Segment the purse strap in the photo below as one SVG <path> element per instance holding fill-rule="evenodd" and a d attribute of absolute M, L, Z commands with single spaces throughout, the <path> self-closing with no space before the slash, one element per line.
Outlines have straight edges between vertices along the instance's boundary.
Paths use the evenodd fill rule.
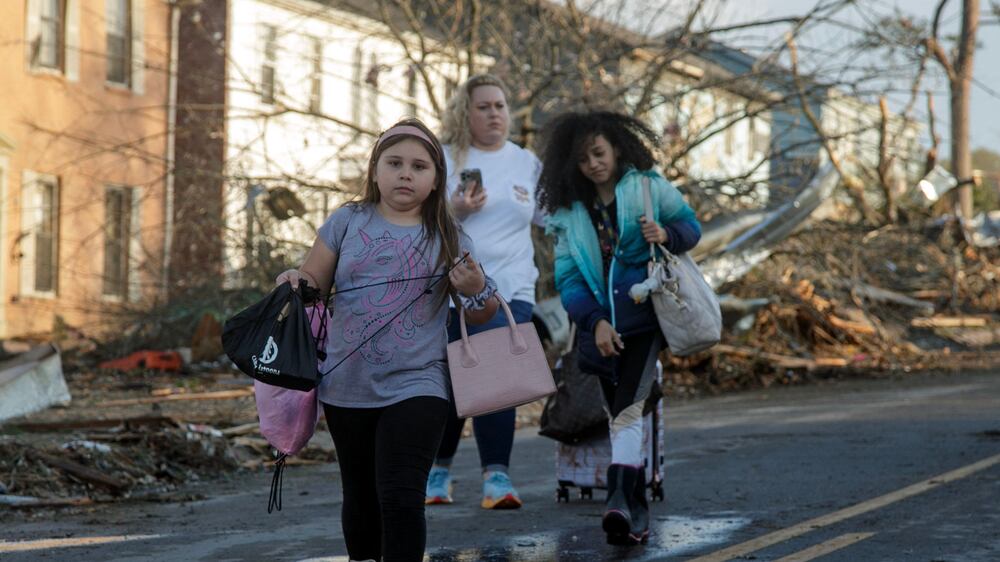
<path fill-rule="evenodd" d="M 517 328 L 517 324 L 509 307 L 505 299 L 498 294 L 496 296 L 508 320 L 508 327 L 510 331 L 511 351 L 516 354 L 523 353 L 529 348 L 524 337 Z M 478 365 L 479 357 L 474 348 L 468 334 L 465 316 L 465 309 L 459 314 L 460 320 L 460 328 L 464 353 Z"/>
<path fill-rule="evenodd" d="M 642 178 L 644 206 L 646 220 L 650 222 L 655 221 L 651 197 L 651 185 L 650 178 L 644 175 Z M 656 253 L 657 247 L 662 252 L 665 261 L 671 262 L 676 261 L 676 256 L 672 253 L 664 246 L 658 243 L 650 243 L 650 260 L 655 262 L 659 260 Z"/>

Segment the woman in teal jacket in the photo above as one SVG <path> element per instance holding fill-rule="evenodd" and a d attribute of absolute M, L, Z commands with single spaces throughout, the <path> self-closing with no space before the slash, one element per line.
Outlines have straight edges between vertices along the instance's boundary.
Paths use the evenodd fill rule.
<path fill-rule="evenodd" d="M 627 295 L 631 286 L 646 279 L 650 242 L 661 243 L 673 253 L 684 253 L 696 245 L 702 234 L 694 213 L 676 188 L 652 168 L 656 162 L 645 142 L 658 143 L 656 135 L 636 119 L 612 112 L 566 113 L 555 120 L 546 134 L 542 173 L 537 191 L 540 204 L 548 211 L 547 233 L 555 237 L 555 281 L 564 307 L 577 326 L 578 359 L 582 370 L 600 376 L 610 420 L 612 463 L 608 470 L 608 499 L 602 525 L 610 544 L 635 544 L 648 540 L 648 505 L 646 500 L 642 448 L 642 408 L 656 378 L 656 359 L 664 344 L 651 302 L 636 303 Z M 654 220 L 646 222 L 642 184 L 649 178 Z"/>

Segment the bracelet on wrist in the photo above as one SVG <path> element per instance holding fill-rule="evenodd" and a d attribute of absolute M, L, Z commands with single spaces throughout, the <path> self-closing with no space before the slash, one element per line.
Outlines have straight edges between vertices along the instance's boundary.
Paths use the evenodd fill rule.
<path fill-rule="evenodd" d="M 490 276 L 485 276 L 485 282 L 484 287 L 478 294 L 471 296 L 467 296 L 459 291 L 456 291 L 462 307 L 468 310 L 485 310 L 488 300 L 496 294 L 497 288 L 495 281 Z"/>

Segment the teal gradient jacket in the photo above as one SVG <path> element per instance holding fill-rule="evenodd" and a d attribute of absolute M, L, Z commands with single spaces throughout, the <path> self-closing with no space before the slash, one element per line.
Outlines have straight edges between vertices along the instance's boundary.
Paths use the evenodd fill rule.
<path fill-rule="evenodd" d="M 581 367 L 590 372 L 613 374 L 612 359 L 601 357 L 594 342 L 594 328 L 599 320 L 609 320 L 620 335 L 627 336 L 658 329 L 655 313 L 649 301 L 637 305 L 627 294 L 632 285 L 644 281 L 647 275 L 646 265 L 650 258 L 649 245 L 642 236 L 639 218 L 645 215 L 642 177 L 650 178 L 651 197 L 655 221 L 668 232 L 667 249 L 676 254 L 687 252 L 697 244 L 701 236 L 701 229 L 694 212 L 672 184 L 655 171 L 639 171 L 631 167 L 616 185 L 615 194 L 619 239 L 607 278 L 604 274 L 598 237 L 587 209 L 579 200 L 569 208 L 559 209 L 546 219 L 546 233 L 556 238 L 555 253 L 555 283 L 565 309 L 576 324 Z"/>

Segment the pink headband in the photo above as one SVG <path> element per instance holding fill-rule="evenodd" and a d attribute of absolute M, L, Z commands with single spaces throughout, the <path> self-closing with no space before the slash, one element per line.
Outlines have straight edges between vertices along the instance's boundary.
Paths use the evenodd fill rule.
<path fill-rule="evenodd" d="M 408 135 L 416 137 L 426 142 L 432 148 L 434 155 L 440 159 L 441 155 L 436 145 L 426 133 L 419 128 L 411 125 L 400 125 L 391 128 L 382 133 L 377 143 L 376 148 L 382 145 L 387 139 L 401 135 Z"/>

